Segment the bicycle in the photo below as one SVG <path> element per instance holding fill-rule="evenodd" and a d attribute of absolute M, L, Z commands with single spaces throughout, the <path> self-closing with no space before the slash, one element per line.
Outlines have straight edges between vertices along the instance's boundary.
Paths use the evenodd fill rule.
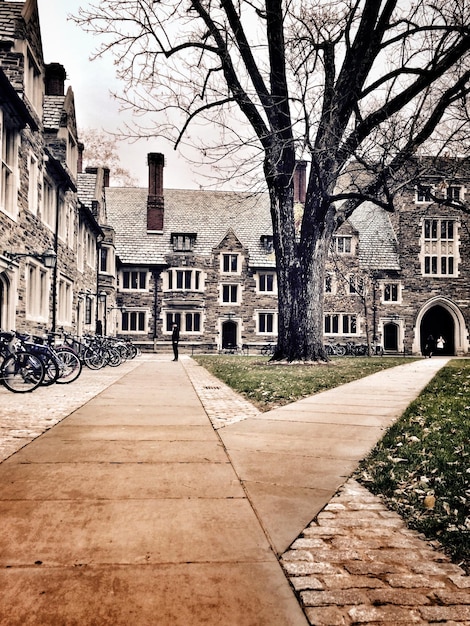
<path fill-rule="evenodd" d="M 39 358 L 42 362 L 45 368 L 45 377 L 41 384 L 47 386 L 57 382 L 59 384 L 68 384 L 77 379 L 81 372 L 82 368 L 81 362 L 75 353 L 65 346 L 55 348 L 50 337 L 47 340 L 52 343 L 45 342 L 41 337 L 27 335 L 16 333 L 24 348 Z"/>
<path fill-rule="evenodd" d="M 329 343 L 324 346 L 326 354 L 329 356 L 344 356 L 346 353 L 346 348 L 345 346 L 340 344 Z"/>
<path fill-rule="evenodd" d="M 266 356 L 272 356 L 275 352 L 277 347 L 276 344 L 265 344 L 261 349 L 261 355 Z"/>
<path fill-rule="evenodd" d="M 3 359 L 0 368 L 0 382 L 10 391 L 16 393 L 25 393 L 34 391 L 43 382 L 45 374 L 45 370 L 41 361 L 38 357 L 23 349 L 18 343 L 15 333 L 11 332 L 0 332 L 0 355 Z"/>

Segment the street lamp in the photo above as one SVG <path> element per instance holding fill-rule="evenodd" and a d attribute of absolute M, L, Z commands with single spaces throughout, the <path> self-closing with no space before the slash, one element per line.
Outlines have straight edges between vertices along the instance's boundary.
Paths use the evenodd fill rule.
<path fill-rule="evenodd" d="M 5 251 L 3 255 L 14 261 L 20 258 L 29 257 L 37 259 L 43 262 L 44 266 L 47 268 L 52 269 L 56 267 L 57 259 L 57 254 L 52 248 L 48 248 L 42 253 L 31 252 L 29 253 L 20 253 Z"/>

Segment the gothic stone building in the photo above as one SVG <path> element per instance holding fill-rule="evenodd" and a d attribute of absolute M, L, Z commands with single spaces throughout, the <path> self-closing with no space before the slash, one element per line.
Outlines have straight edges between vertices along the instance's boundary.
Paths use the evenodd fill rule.
<path fill-rule="evenodd" d="M 36 0 L 21 2 L 0 1 L 0 329 L 16 329 L 41 335 L 45 330 L 63 327 L 70 331 L 94 330 L 98 313 L 97 296 L 99 289 L 99 242 L 107 237 L 98 221 L 106 219 L 100 203 L 99 173 L 80 175 L 80 145 L 78 139 L 73 90 L 69 87 L 65 92 L 66 72 L 59 63 L 44 64 Z M 85 192 L 83 202 L 79 196 L 80 186 Z M 84 188 L 80 177 L 88 178 Z M 87 193 L 93 183 L 93 194 Z"/>
<path fill-rule="evenodd" d="M 148 154 L 149 188 L 106 188 L 107 218 L 116 232 L 116 252 L 118 264 L 118 315 L 113 320 L 116 331 L 158 351 L 168 346 L 173 321 L 180 326 L 182 345 L 194 350 L 215 350 L 234 345 L 244 346 L 253 352 L 267 343 L 276 341 L 277 331 L 276 277 L 268 199 L 266 195 L 204 191 L 163 189 L 163 154 Z M 469 181 L 466 164 L 461 162 L 461 171 L 449 175 L 437 171 L 423 183 L 410 185 L 397 200 L 395 213 L 390 214 L 370 203 L 362 204 L 338 230 L 333 241 L 325 284 L 325 338 L 332 341 L 375 342 L 389 353 L 419 354 L 428 335 L 445 336 L 445 354 L 467 354 L 470 317 L 469 278 L 469 220 L 466 214 L 453 206 L 446 206 L 437 201 L 438 195 L 465 203 Z M 305 175 L 300 167 L 296 179 L 296 198 L 302 200 Z"/>

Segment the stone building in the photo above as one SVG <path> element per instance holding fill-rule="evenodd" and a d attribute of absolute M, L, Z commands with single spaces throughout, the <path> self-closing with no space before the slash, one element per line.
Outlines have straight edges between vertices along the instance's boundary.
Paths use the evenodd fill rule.
<path fill-rule="evenodd" d="M 77 191 L 79 168 L 79 150 L 73 90 L 69 87 L 65 92 L 66 70 L 58 63 L 44 64 L 36 0 L 23 2 L 0 2 L 0 143 L 1 147 L 0 198 L 0 329 L 16 329 L 37 334 L 63 327 L 70 331 L 77 328 L 81 293 L 97 294 L 98 281 L 98 242 L 106 236 L 90 207 L 80 201 Z"/>
<path fill-rule="evenodd" d="M 163 189 L 164 156 L 160 154 L 148 154 L 149 188 L 106 188 L 108 220 L 116 232 L 116 253 L 118 261 L 118 299 L 121 310 L 113 322 L 117 333 L 131 337 L 145 346 L 159 350 L 170 340 L 172 322 L 176 321 L 181 330 L 182 345 L 194 350 L 215 350 L 239 345 L 253 351 L 277 338 L 277 290 L 268 195 L 258 194 Z M 453 161 L 452 176 L 439 170 L 439 161 L 434 162 L 432 175 L 427 175 L 425 189 L 430 185 L 436 192 L 423 197 L 423 181 L 418 178 L 396 199 L 396 213 L 389 213 L 369 202 L 363 203 L 335 234 L 328 264 L 325 286 L 324 327 L 325 339 L 337 342 L 366 342 L 382 346 L 387 353 L 419 354 L 428 335 L 445 336 L 445 354 L 467 354 L 470 316 L 469 218 L 461 209 L 466 204 L 469 172 L 466 161 Z M 305 169 L 303 165 L 296 174 L 296 199 L 304 198 Z"/>
<path fill-rule="evenodd" d="M 0 328 L 38 333 L 63 327 L 77 333 L 96 332 L 124 335 L 151 350 L 169 349 L 172 322 L 180 326 L 182 347 L 189 351 L 229 349 L 241 345 L 251 354 L 277 339 L 277 285 L 268 194 L 165 189 L 163 184 L 164 156 L 156 152 L 148 155 L 148 188 L 110 188 L 110 172 L 105 168 L 89 168 L 82 172 L 82 150 L 77 131 L 73 90 L 65 87 L 66 71 L 59 63 L 44 64 L 36 0 L 0 2 Z M 395 213 L 388 213 L 371 203 L 364 203 L 337 230 L 332 243 L 325 282 L 324 327 L 326 341 L 378 344 L 388 353 L 420 354 L 428 336 L 444 336 L 444 354 L 468 354 L 470 315 L 470 220 L 468 210 L 470 195 L 470 167 L 466 159 L 422 159 L 417 167 L 404 173 L 402 179 L 411 181 L 395 199 Z M 305 198 L 306 162 L 299 162 L 295 178 L 295 209 L 299 218 Z"/>

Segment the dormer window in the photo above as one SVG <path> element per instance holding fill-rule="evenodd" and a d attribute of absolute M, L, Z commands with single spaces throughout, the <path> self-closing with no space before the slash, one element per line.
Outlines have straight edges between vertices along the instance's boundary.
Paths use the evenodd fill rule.
<path fill-rule="evenodd" d="M 429 185 L 419 185 L 416 190 L 416 203 L 428 203 L 432 202 L 432 187 Z"/>
<path fill-rule="evenodd" d="M 274 248 L 273 240 L 273 236 L 271 235 L 264 235 L 260 237 L 261 244 L 266 253 L 269 254 L 273 252 Z"/>
<path fill-rule="evenodd" d="M 462 190 L 461 186 L 457 185 L 449 185 L 446 190 L 446 196 L 447 200 L 458 202 L 461 201 L 462 197 Z"/>
<path fill-rule="evenodd" d="M 177 252 L 181 251 L 182 252 L 192 251 L 194 247 L 196 240 L 197 235 L 194 233 L 171 233 L 171 241 L 174 251 Z"/>
<path fill-rule="evenodd" d="M 333 251 L 339 254 L 352 254 L 352 236 L 335 236 L 332 243 Z"/>

